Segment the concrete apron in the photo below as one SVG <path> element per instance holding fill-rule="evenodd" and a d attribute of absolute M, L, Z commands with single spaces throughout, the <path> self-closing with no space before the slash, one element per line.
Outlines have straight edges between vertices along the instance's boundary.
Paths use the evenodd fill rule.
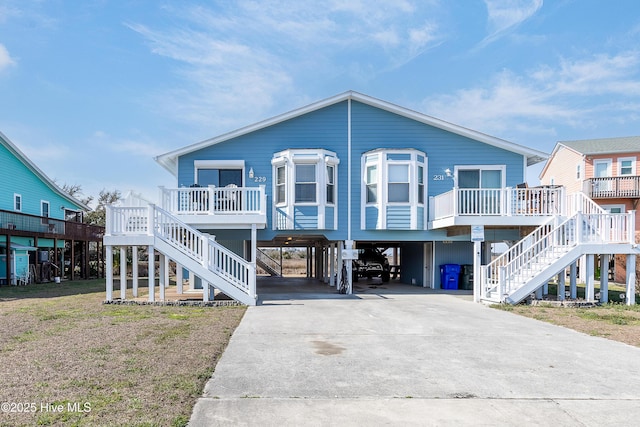
<path fill-rule="evenodd" d="M 474 425 L 581 425 L 592 426 L 636 424 L 640 418 L 640 349 L 616 342 L 579 333 L 470 302 L 468 296 L 379 292 L 373 291 L 356 295 L 325 298 L 288 299 L 276 296 L 248 309 L 196 405 L 189 426 L 223 425 Z"/>

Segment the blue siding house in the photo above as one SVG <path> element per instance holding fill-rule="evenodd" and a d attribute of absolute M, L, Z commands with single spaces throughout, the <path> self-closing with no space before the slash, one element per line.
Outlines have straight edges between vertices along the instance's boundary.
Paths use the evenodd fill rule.
<path fill-rule="evenodd" d="M 479 265 L 491 262 L 491 243 L 519 241 L 528 232 L 561 214 L 563 195 L 558 188 L 528 188 L 525 183 L 527 167 L 545 160 L 548 154 L 465 128 L 351 90 L 287 113 L 159 156 L 155 160 L 177 178 L 175 188 L 162 188 L 159 205 L 113 207 L 108 210 L 105 246 L 107 253 L 107 298 L 113 298 L 113 276 L 108 273 L 113 248 L 144 245 L 158 252 L 162 260 L 160 281 L 168 284 L 168 261 L 173 261 L 205 284 L 250 305 L 256 302 L 255 265 L 277 274 L 277 266 L 269 267 L 270 261 L 263 259 L 260 247 L 302 247 L 315 257 L 309 262 L 308 275 L 324 280 L 336 287 L 342 282 L 351 293 L 353 260 L 363 248 L 380 247 L 393 252 L 401 282 L 434 289 L 441 288 L 440 266 L 446 264 L 475 264 L 475 274 L 480 274 Z M 177 285 L 182 293 L 182 277 Z M 160 286 L 161 299 L 166 286 Z M 471 235 L 474 228 L 480 237 Z"/>
<path fill-rule="evenodd" d="M 0 180 L 3 184 L 0 188 L 0 284 L 24 284 L 34 281 L 46 281 L 56 277 L 65 277 L 65 266 L 71 278 L 77 265 L 80 270 L 80 275 L 84 277 L 87 270 L 89 241 L 97 245 L 102 239 L 103 227 L 90 227 L 81 223 L 83 212 L 89 208 L 78 200 L 65 193 L 32 162 L 4 135 L 0 132 Z"/>

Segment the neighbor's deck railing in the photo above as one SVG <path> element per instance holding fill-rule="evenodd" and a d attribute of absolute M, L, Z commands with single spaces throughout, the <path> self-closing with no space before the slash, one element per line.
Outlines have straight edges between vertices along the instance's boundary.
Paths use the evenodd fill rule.
<path fill-rule="evenodd" d="M 620 176 L 618 177 L 600 177 L 588 179 L 584 181 L 584 186 L 583 191 L 592 198 L 640 198 L 640 176 Z"/>
<path fill-rule="evenodd" d="M 92 241 L 100 241 L 104 234 L 104 227 L 71 221 L 67 221 L 46 217 L 32 215 L 10 211 L 0 210 L 0 228 L 16 234 L 21 232 L 36 233 L 48 236 L 69 239 Z"/>
<path fill-rule="evenodd" d="M 211 187 L 199 187 L 177 188 L 172 189 L 161 187 L 161 207 L 170 212 L 177 215 L 196 215 L 200 214 L 215 215 L 225 214 L 242 215 L 255 214 L 266 215 L 266 195 L 264 186 L 256 187 Z"/>
<path fill-rule="evenodd" d="M 431 209 L 431 220 L 436 220 L 454 216 L 551 216 L 559 214 L 563 211 L 564 192 L 563 187 L 557 188 L 509 188 L 487 189 L 466 189 L 455 188 L 448 192 L 439 195 L 432 198 Z"/>

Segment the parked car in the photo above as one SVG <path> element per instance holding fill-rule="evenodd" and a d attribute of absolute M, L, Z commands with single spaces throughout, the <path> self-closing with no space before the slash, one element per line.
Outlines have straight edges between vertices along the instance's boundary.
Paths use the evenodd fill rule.
<path fill-rule="evenodd" d="M 357 281 L 361 277 L 371 278 L 374 277 L 380 277 L 383 282 L 388 282 L 390 279 L 390 266 L 387 257 L 378 248 L 372 247 L 358 249 L 358 259 L 353 262 L 353 282 Z"/>

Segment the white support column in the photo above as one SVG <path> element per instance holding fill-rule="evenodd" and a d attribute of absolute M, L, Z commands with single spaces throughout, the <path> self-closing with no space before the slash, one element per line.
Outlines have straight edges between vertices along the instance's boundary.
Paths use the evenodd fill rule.
<path fill-rule="evenodd" d="M 126 273 L 127 266 L 126 253 L 126 247 L 120 247 L 120 298 L 124 301 L 126 298 L 127 278 Z"/>
<path fill-rule="evenodd" d="M 168 288 L 170 284 L 170 259 L 168 256 L 164 256 L 164 280 L 165 288 Z"/>
<path fill-rule="evenodd" d="M 202 279 L 201 279 L 203 294 L 203 302 L 209 302 L 209 293 L 210 291 L 208 282 Z"/>
<path fill-rule="evenodd" d="M 572 299 L 576 299 L 577 297 L 577 263 L 575 262 L 571 264 L 570 269 L 570 298 Z"/>
<path fill-rule="evenodd" d="M 543 294 L 543 287 L 541 286 L 535 290 L 535 296 L 536 300 L 542 300 Z"/>
<path fill-rule="evenodd" d="M 138 277 L 138 247 L 133 245 L 132 250 L 132 285 L 133 297 L 136 298 L 138 297 L 139 278 Z"/>
<path fill-rule="evenodd" d="M 113 301 L 113 248 L 110 244 L 105 246 L 106 280 L 106 301 Z"/>
<path fill-rule="evenodd" d="M 558 273 L 557 278 L 557 300 L 560 301 L 564 301 L 565 299 L 566 285 L 565 287 L 566 279 L 566 271 L 567 270 L 563 269 Z"/>
<path fill-rule="evenodd" d="M 600 303 L 608 303 L 608 279 L 609 273 L 608 275 L 610 256 L 609 254 L 601 254 L 600 257 Z"/>
<path fill-rule="evenodd" d="M 195 288 L 195 274 L 191 271 L 189 271 L 188 282 L 188 286 L 189 290 L 194 290 Z"/>
<path fill-rule="evenodd" d="M 626 305 L 635 305 L 635 296 L 636 274 L 636 255 L 632 254 L 627 254 L 626 257 Z"/>
<path fill-rule="evenodd" d="M 155 256 L 154 247 L 150 245 L 148 248 L 148 292 L 149 290 L 148 299 L 149 302 L 155 302 Z"/>
<path fill-rule="evenodd" d="M 184 273 L 182 265 L 176 263 L 176 278 L 177 294 L 179 295 L 183 294 L 183 279 L 184 281 L 183 273 Z"/>
<path fill-rule="evenodd" d="M 592 303 L 595 299 L 595 272 L 594 263 L 595 255 L 591 254 L 586 255 L 586 260 L 584 268 L 585 272 L 585 300 Z"/>
<path fill-rule="evenodd" d="M 344 249 L 344 245 L 343 242 L 338 242 L 337 245 L 337 267 L 336 284 L 336 288 L 339 289 L 340 284 L 342 280 L 342 265 L 343 267 L 342 250 Z"/>
<path fill-rule="evenodd" d="M 330 287 L 334 287 L 336 285 L 335 280 L 335 273 L 336 275 L 335 266 L 335 259 L 336 245 L 335 243 L 331 243 L 329 247 L 330 251 L 329 258 L 329 264 L 330 262 L 329 271 L 330 276 L 329 279 L 329 285 Z"/>
<path fill-rule="evenodd" d="M 480 278 L 481 274 L 481 263 L 482 245 L 482 241 L 473 241 L 474 247 L 473 268 L 474 274 L 473 297 L 474 302 L 480 302 L 482 290 L 481 289 L 481 282 Z"/>
<path fill-rule="evenodd" d="M 347 281 L 346 279 L 347 287 L 347 294 L 352 294 L 353 277 L 352 272 L 352 264 L 351 260 L 348 260 L 346 267 Z M 346 249 L 348 250 L 352 250 L 353 248 L 353 244 L 354 244 L 353 240 L 348 240 L 344 243 L 346 244 Z"/>
<path fill-rule="evenodd" d="M 253 298 L 257 298 L 257 286 L 256 282 L 257 278 L 256 268 L 257 254 L 257 227 L 255 223 L 251 227 L 251 263 L 252 267 L 249 273 L 249 295 Z"/>
<path fill-rule="evenodd" d="M 329 282 L 329 246 L 324 245 L 323 248 L 324 261 L 323 264 L 323 282 L 326 284 L 330 283 Z"/>
<path fill-rule="evenodd" d="M 164 254 L 159 253 L 159 285 L 160 301 L 165 301 L 166 278 L 166 274 L 167 258 Z"/>

